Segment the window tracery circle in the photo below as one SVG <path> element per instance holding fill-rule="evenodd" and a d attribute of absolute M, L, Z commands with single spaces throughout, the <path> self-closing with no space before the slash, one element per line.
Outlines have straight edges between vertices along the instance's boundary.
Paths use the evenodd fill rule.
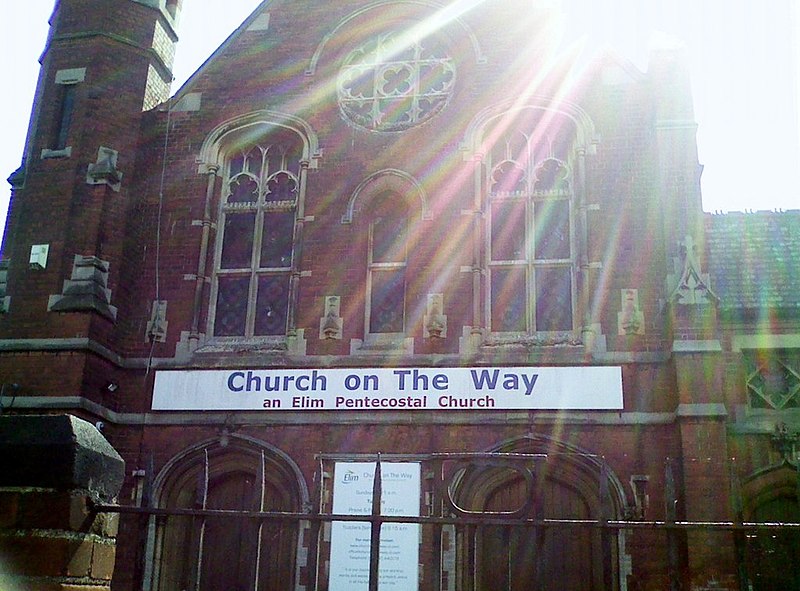
<path fill-rule="evenodd" d="M 384 132 L 403 131 L 429 119 L 443 110 L 453 91 L 456 71 L 454 62 L 430 40 L 408 42 L 392 34 L 386 34 L 362 45 L 350 53 L 340 71 L 337 82 L 338 99 L 341 112 L 345 119 L 364 129 Z"/>

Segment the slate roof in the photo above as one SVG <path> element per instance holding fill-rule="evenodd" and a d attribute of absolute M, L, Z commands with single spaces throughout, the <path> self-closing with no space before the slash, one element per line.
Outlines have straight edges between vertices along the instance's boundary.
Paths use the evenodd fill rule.
<path fill-rule="evenodd" d="M 800 315 L 800 210 L 790 210 L 783 212 L 760 211 L 752 213 L 705 214 L 705 222 L 708 260 L 706 269 L 711 278 L 711 288 L 720 299 L 719 305 L 721 310 L 752 310 L 768 308 Z"/>

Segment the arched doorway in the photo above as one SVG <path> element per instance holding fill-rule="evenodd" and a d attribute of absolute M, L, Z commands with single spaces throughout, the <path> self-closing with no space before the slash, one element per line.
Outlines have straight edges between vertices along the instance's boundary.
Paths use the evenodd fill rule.
<path fill-rule="evenodd" d="M 254 519 L 245 512 L 274 511 L 300 511 L 309 497 L 298 468 L 286 455 L 265 443 L 244 437 L 226 434 L 218 440 L 203 443 L 181 454 L 168 463 L 156 480 L 156 503 L 159 508 L 187 510 L 185 515 L 172 515 L 156 519 L 152 541 L 152 568 L 150 588 L 154 591 L 170 591 L 174 589 L 190 589 L 200 591 L 290 591 L 296 589 L 299 530 L 296 525 Z M 208 514 L 203 511 L 228 510 L 227 514 Z"/>
<path fill-rule="evenodd" d="M 617 534 L 578 522 L 584 520 L 612 519 L 621 514 L 622 499 L 621 486 L 599 457 L 543 436 L 531 436 L 502 445 L 493 451 L 532 455 L 528 472 L 517 465 L 468 467 L 464 469 L 457 483 L 454 499 L 466 511 L 561 521 L 541 528 L 530 525 L 485 525 L 461 529 L 457 534 L 463 564 L 472 566 L 469 588 L 475 591 L 561 591 L 598 591 L 618 588 Z"/>
<path fill-rule="evenodd" d="M 748 577 L 753 591 L 800 590 L 800 530 L 793 528 L 760 529 L 746 536 L 746 562 Z M 781 524 L 786 523 L 800 524 L 800 504 L 798 496 L 798 470 L 792 465 L 785 463 L 759 473 L 748 480 L 743 487 L 746 499 L 744 520 L 751 522 Z"/>

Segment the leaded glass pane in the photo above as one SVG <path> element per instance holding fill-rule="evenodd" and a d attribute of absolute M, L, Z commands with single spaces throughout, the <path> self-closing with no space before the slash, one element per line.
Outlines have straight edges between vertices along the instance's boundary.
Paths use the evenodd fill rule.
<path fill-rule="evenodd" d="M 285 335 L 287 322 L 287 310 L 289 290 L 289 273 L 272 275 L 263 275 L 258 278 L 258 290 L 255 314 L 255 321 L 254 332 L 255 336 Z"/>
<path fill-rule="evenodd" d="M 526 274 L 525 269 L 521 267 L 511 268 L 493 268 L 491 274 L 491 327 L 494 332 L 523 332 L 527 331 L 526 310 L 527 291 L 525 278 Z"/>
<path fill-rule="evenodd" d="M 372 263 L 406 262 L 407 228 L 407 218 L 400 216 L 387 216 L 374 221 L 372 227 L 373 242 L 372 247 Z"/>
<path fill-rule="evenodd" d="M 291 266 L 292 255 L 293 235 L 295 215 L 294 210 L 285 212 L 271 212 L 264 215 L 263 233 L 262 238 L 260 268 L 286 268 Z"/>
<path fill-rule="evenodd" d="M 54 148 L 58 150 L 62 150 L 66 147 L 74 109 L 76 89 L 78 85 L 70 84 L 62 85 L 62 92 L 58 126 L 56 133 Z"/>
<path fill-rule="evenodd" d="M 229 187 L 230 191 L 227 201 L 229 203 L 255 203 L 258 199 L 258 183 L 250 176 L 246 174 L 242 174 L 231 180 Z"/>
<path fill-rule="evenodd" d="M 296 133 L 280 126 L 269 126 L 264 136 L 249 143 L 231 155 L 228 167 L 229 181 L 224 191 L 219 234 L 222 242 L 218 268 L 227 272 L 218 276 L 214 334 L 218 336 L 281 336 L 286 334 L 289 302 L 289 270 L 292 265 L 294 231 L 304 148 L 304 144 Z"/>
<path fill-rule="evenodd" d="M 291 175 L 285 172 L 280 172 L 269 178 L 267 182 L 267 189 L 265 197 L 265 201 L 295 201 L 297 197 L 297 191 L 298 187 L 296 179 Z"/>
<path fill-rule="evenodd" d="M 375 69 L 371 66 L 363 66 L 359 67 L 352 67 L 343 71 L 340 75 L 339 84 L 340 92 L 342 98 L 353 99 L 364 99 L 372 97 L 374 92 L 375 78 Z"/>
<path fill-rule="evenodd" d="M 570 267 L 544 267 L 535 269 L 536 293 L 536 305 L 535 318 L 537 331 L 572 331 L 572 280 Z"/>
<path fill-rule="evenodd" d="M 497 165 L 492 171 L 491 180 L 491 193 L 494 195 L 524 195 L 527 190 L 527 183 L 525 170 L 515 161 L 507 160 Z"/>
<path fill-rule="evenodd" d="M 405 270 L 401 269 L 373 270 L 371 277 L 370 326 L 370 333 L 399 333 L 404 331 Z"/>
<path fill-rule="evenodd" d="M 302 144 L 296 142 L 285 147 L 285 169 L 296 177 L 300 175 L 300 171 L 302 159 Z"/>
<path fill-rule="evenodd" d="M 236 154 L 231 160 L 229 166 L 229 174 L 230 178 L 233 178 L 239 174 L 244 171 L 244 155 L 240 154 Z"/>
<path fill-rule="evenodd" d="M 221 261 L 220 268 L 227 269 L 250 268 L 252 255 L 256 214 L 252 212 L 247 213 L 229 213 L 225 215 Z"/>
<path fill-rule="evenodd" d="M 440 62 L 430 61 L 419 65 L 419 84 L 421 88 L 428 88 L 431 95 L 438 94 L 440 99 L 445 98 L 453 81 L 453 69 L 449 64 Z"/>
<path fill-rule="evenodd" d="M 262 163 L 263 157 L 262 148 L 259 146 L 254 146 L 247 155 L 246 162 L 247 163 L 246 170 L 254 176 L 260 176 L 262 171 Z"/>
<path fill-rule="evenodd" d="M 249 277 L 220 277 L 218 285 L 217 302 L 215 314 L 214 332 L 215 336 L 241 336 L 245 334 L 247 308 L 249 289 Z"/>
<path fill-rule="evenodd" d="M 524 200 L 515 200 L 511 201 L 494 201 L 491 205 L 491 260 L 496 261 L 514 261 L 525 260 L 526 226 L 526 204 Z"/>
<path fill-rule="evenodd" d="M 568 176 L 568 172 L 565 166 L 557 160 L 552 158 L 546 160 L 538 166 L 535 172 L 535 177 L 534 190 L 543 192 L 556 191 L 561 192 L 569 190 Z"/>
<path fill-rule="evenodd" d="M 379 74 L 378 81 L 378 91 L 383 95 L 387 97 L 394 96 L 405 96 L 413 89 L 414 79 L 414 74 L 412 69 L 407 65 L 394 63 L 382 68 Z"/>
<path fill-rule="evenodd" d="M 571 255 L 570 240 L 570 226 L 569 203 L 566 199 L 540 201 L 535 204 L 535 258 L 539 260 L 569 259 Z"/>

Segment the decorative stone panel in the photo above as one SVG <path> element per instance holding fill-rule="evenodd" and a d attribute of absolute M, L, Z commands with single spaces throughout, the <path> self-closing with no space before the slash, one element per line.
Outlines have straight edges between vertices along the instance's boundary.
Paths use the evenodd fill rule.
<path fill-rule="evenodd" d="M 621 310 L 618 314 L 618 335 L 645 335 L 645 330 L 644 314 L 639 305 L 638 290 L 634 289 L 623 289 L 621 292 Z"/>
<path fill-rule="evenodd" d="M 337 296 L 325 296 L 325 308 L 323 317 L 320 320 L 320 327 L 319 336 L 320 340 L 341 340 L 343 328 L 343 320 L 340 314 L 341 297 Z"/>
<path fill-rule="evenodd" d="M 145 341 L 148 342 L 166 342 L 166 338 L 168 325 L 166 318 L 167 300 L 152 301 L 150 321 L 148 320 Z"/>
<path fill-rule="evenodd" d="M 667 278 L 668 284 L 672 286 L 669 301 L 674 304 L 681 305 L 697 305 L 702 306 L 718 302 L 718 298 L 711 289 L 709 274 L 703 273 L 698 259 L 694 239 L 688 234 L 682 246 L 682 260 L 675 259 L 675 268 L 676 272 Z"/>
<path fill-rule="evenodd" d="M 444 307 L 443 300 L 443 294 L 439 293 L 427 294 L 427 302 L 426 313 L 424 319 L 424 338 L 447 338 L 447 317 L 443 312 Z"/>

